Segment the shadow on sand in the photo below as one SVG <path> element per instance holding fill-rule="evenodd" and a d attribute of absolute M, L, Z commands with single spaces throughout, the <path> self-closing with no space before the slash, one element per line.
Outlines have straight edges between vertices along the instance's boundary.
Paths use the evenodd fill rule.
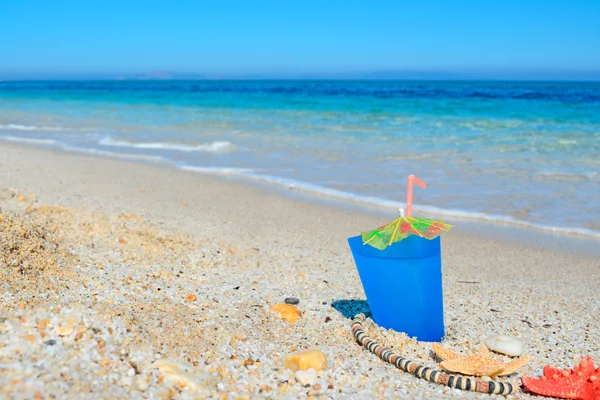
<path fill-rule="evenodd" d="M 364 313 L 369 319 L 372 315 L 370 308 L 366 300 L 360 300 L 355 299 L 351 300 L 334 300 L 330 305 L 339 312 L 345 317 L 351 319 L 355 316 L 360 313 Z"/>

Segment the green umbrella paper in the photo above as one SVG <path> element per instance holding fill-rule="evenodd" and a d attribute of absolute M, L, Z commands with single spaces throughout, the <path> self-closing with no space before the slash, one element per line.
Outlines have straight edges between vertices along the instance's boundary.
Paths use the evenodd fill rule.
<path fill-rule="evenodd" d="M 424 189 L 427 185 L 413 175 L 409 175 L 408 180 L 408 184 L 406 210 L 407 215 L 398 218 L 385 225 L 370 231 L 361 233 L 363 244 L 372 246 L 380 250 L 383 250 L 395 242 L 401 241 L 411 235 L 416 235 L 431 240 L 439 236 L 441 232 L 449 231 L 452 226 L 443 222 L 431 219 L 412 217 L 412 187 L 415 182 Z"/>

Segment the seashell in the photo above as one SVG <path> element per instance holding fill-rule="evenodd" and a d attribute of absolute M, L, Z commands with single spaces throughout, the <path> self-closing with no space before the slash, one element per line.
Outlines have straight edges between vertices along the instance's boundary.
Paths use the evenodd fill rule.
<path fill-rule="evenodd" d="M 312 350 L 300 351 L 292 353 L 286 356 L 283 361 L 283 367 L 293 371 L 313 369 L 317 371 L 324 370 L 327 365 L 327 358 L 325 354 L 319 350 L 314 349 Z"/>
<path fill-rule="evenodd" d="M 289 322 L 294 322 L 301 317 L 301 311 L 296 307 L 292 305 L 288 304 L 275 304 L 270 307 L 271 310 L 279 313 L 283 319 Z"/>
<path fill-rule="evenodd" d="M 522 341 L 514 337 L 503 335 L 496 335 L 485 339 L 484 343 L 489 349 L 494 351 L 498 353 L 504 354 L 515 357 L 523 354 L 524 346 Z"/>
<path fill-rule="evenodd" d="M 158 369 L 161 376 L 163 376 L 166 381 L 188 388 L 192 391 L 196 392 L 204 388 L 211 387 L 215 387 L 219 383 L 216 377 L 196 367 L 186 364 L 169 360 L 157 360 L 149 367 Z"/>

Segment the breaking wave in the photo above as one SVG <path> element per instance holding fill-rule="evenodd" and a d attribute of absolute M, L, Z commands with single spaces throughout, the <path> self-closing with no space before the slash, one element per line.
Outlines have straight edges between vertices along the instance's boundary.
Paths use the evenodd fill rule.
<path fill-rule="evenodd" d="M 0 125 L 0 130 L 8 130 L 31 131 L 61 131 L 66 129 L 59 127 L 37 126 L 32 126 L 16 124 L 9 124 L 5 125 Z"/>
<path fill-rule="evenodd" d="M 197 151 L 198 152 L 224 153 L 233 151 L 236 147 L 231 142 L 225 141 L 218 141 L 193 145 L 189 145 L 177 143 L 161 142 L 133 142 L 106 137 L 99 141 L 99 145 L 108 146 L 143 149 L 168 150 L 191 152 Z"/>

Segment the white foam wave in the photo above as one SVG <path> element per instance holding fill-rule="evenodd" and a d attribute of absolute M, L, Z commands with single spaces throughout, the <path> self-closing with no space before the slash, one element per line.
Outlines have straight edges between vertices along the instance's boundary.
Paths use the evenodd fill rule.
<path fill-rule="evenodd" d="M 119 153 L 90 148 L 81 147 L 69 145 L 52 139 L 45 139 L 25 138 L 9 136 L 0 136 L 0 140 L 35 145 L 49 145 L 55 148 L 67 151 L 76 152 L 109 157 L 112 158 L 116 158 L 164 163 L 168 163 L 171 161 L 161 156 Z"/>
<path fill-rule="evenodd" d="M 144 155 L 124 153 L 119 153 L 95 149 L 93 148 L 87 148 L 72 146 L 62 145 L 61 147 L 65 150 L 75 152 L 85 153 L 95 155 L 103 156 L 112 158 L 116 158 L 134 160 L 148 161 L 162 163 L 170 163 L 171 161 L 165 158 L 160 156 Z"/>
<path fill-rule="evenodd" d="M 359 195 L 291 179 L 257 173 L 252 170 L 240 168 L 230 168 L 200 167 L 185 165 L 180 165 L 180 169 L 185 170 L 218 175 L 235 176 L 259 182 L 276 185 L 291 190 L 297 190 L 305 193 L 375 208 L 396 210 L 405 207 L 405 203 L 376 197 Z M 575 236 L 600 240 L 600 232 L 588 229 L 549 226 L 526 221 L 518 220 L 510 216 L 452 209 L 447 209 L 430 206 L 417 206 L 412 208 L 425 216 L 438 217 L 445 217 L 450 219 L 471 220 L 517 226 L 555 234 Z"/>
<path fill-rule="evenodd" d="M 65 130 L 65 128 L 58 127 L 38 126 L 31 126 L 16 124 L 8 124 L 6 125 L 0 125 L 0 129 L 3 130 L 9 130 L 32 131 L 40 130 L 44 131 L 58 131 Z"/>
<path fill-rule="evenodd" d="M 179 169 L 201 173 L 236 177 L 278 186 L 291 190 L 295 190 L 309 194 L 380 209 L 396 210 L 406 205 L 402 202 L 368 196 L 364 196 L 316 185 L 301 181 L 259 173 L 251 169 L 226 167 L 204 167 L 179 164 Z M 522 227 L 555 234 L 575 236 L 600 240 L 600 232 L 593 230 L 581 228 L 572 228 L 549 226 L 526 221 L 518 220 L 510 216 L 490 214 L 451 209 L 445 209 L 436 207 L 414 205 L 413 209 L 427 216 L 433 216 L 446 217 L 450 219 L 462 219 L 504 224 Z M 35 145 L 49 145 L 67 151 L 77 152 L 114 158 L 172 164 L 172 160 L 159 156 L 153 155 L 133 154 L 112 152 L 93 148 L 86 148 L 68 145 L 64 143 L 49 139 L 24 138 L 11 136 L 0 136 L 0 140 L 25 143 Z"/>
<path fill-rule="evenodd" d="M 250 176 L 254 174 L 252 169 L 239 168 L 227 167 L 201 167 L 185 165 L 181 165 L 179 169 L 183 170 L 210 174 L 221 175 L 246 176 Z"/>
<path fill-rule="evenodd" d="M 28 138 L 9 136 L 0 136 L 0 140 L 2 140 L 21 143 L 43 145 L 55 145 L 58 143 L 54 140 L 50 139 L 44 139 Z"/>
<path fill-rule="evenodd" d="M 202 152 L 223 153 L 232 151 L 235 147 L 233 144 L 227 141 L 219 141 L 207 143 L 203 143 L 196 145 L 187 145 L 174 143 L 160 142 L 132 142 L 111 138 L 113 137 L 106 137 L 100 140 L 99 144 L 106 146 L 124 147 L 144 149 L 172 150 L 189 152 L 198 151 Z"/>
<path fill-rule="evenodd" d="M 577 180 L 588 180 L 598 178 L 600 177 L 600 173 L 598 172 L 573 173 L 567 172 L 541 172 L 537 175 L 552 178 L 564 179 Z"/>

